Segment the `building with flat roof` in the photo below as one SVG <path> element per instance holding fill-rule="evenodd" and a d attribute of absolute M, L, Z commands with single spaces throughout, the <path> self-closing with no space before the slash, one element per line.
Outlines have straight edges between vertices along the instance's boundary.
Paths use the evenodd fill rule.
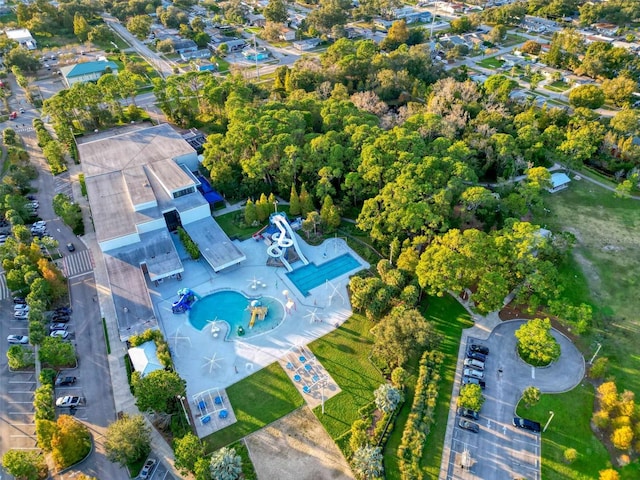
<path fill-rule="evenodd" d="M 200 183 L 193 173 L 198 167 L 197 151 L 167 123 L 157 126 L 130 131 L 105 138 L 80 142 L 78 147 L 81 160 L 98 243 L 104 256 L 118 319 L 121 337 L 125 338 L 155 324 L 155 317 L 146 285 L 147 280 L 158 283 L 170 278 L 180 279 L 184 269 L 172 235 L 179 226 L 183 227 L 198 245 L 203 257 L 216 273 L 245 259 L 244 255 L 231 241 L 211 216 L 209 203 L 197 189 Z"/>
<path fill-rule="evenodd" d="M 118 74 L 118 65 L 111 61 L 93 61 L 91 62 L 85 62 L 73 65 L 61 67 L 60 70 L 64 81 L 67 87 L 71 87 L 74 83 L 84 83 L 92 81 L 97 81 L 100 77 L 106 73 Z"/>
<path fill-rule="evenodd" d="M 29 50 L 33 50 L 37 49 L 37 45 L 36 41 L 32 36 L 29 30 L 22 28 L 24 29 L 5 30 L 5 33 L 8 38 L 18 43 Z"/>

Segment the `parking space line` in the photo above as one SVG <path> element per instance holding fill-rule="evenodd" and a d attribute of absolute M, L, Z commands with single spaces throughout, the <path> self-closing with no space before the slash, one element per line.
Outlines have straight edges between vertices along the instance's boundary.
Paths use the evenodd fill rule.
<path fill-rule="evenodd" d="M 32 390 L 25 390 L 27 391 L 19 390 L 10 390 L 6 393 L 15 394 L 13 393 L 18 394 L 25 393 L 32 394 L 35 392 Z"/>
<path fill-rule="evenodd" d="M 7 403 L 11 405 L 12 404 L 33 404 L 33 401 L 8 401 Z"/>
<path fill-rule="evenodd" d="M 535 379 L 535 367 L 532 366 L 531 369 L 531 375 L 532 379 Z"/>

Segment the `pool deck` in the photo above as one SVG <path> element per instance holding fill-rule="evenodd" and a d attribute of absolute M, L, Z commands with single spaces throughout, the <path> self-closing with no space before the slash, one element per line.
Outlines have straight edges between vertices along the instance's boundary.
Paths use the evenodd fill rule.
<path fill-rule="evenodd" d="M 349 276 L 369 265 L 347 246 L 346 242 L 339 238 L 329 239 L 317 247 L 310 246 L 298 236 L 301 249 L 310 262 L 321 264 L 348 252 L 362 265 L 332 280 L 330 285 L 322 285 L 311 290 L 308 296 L 303 296 L 288 278 L 285 269 L 266 266 L 267 256 L 265 244 L 251 239 L 234 243 L 246 256 L 246 261 L 216 274 L 204 260 L 192 261 L 180 244 L 178 248 L 185 270 L 181 281 L 175 280 L 165 281 L 157 286 L 147 283 L 159 324 L 169 344 L 177 370 L 187 383 L 187 394 L 192 412 L 197 410 L 192 399 L 202 392 L 215 388 L 224 389 L 276 361 L 286 366 L 285 358 L 296 347 L 303 346 L 335 329 L 352 315 L 352 310 L 347 292 Z M 222 290 L 236 290 L 248 297 L 263 295 L 274 297 L 285 306 L 290 299 L 294 302 L 294 308 L 285 309 L 285 319 L 274 329 L 252 337 L 235 340 L 227 340 L 228 323 L 219 321 L 201 331 L 190 325 L 188 314 L 172 314 L 171 305 L 178 298 L 177 291 L 185 286 L 201 296 Z M 324 399 L 329 398 L 339 392 L 339 386 L 328 377 L 325 382 Z M 311 406 L 317 405 L 320 394 L 317 384 L 310 394 L 302 394 Z M 198 430 L 200 437 L 209 434 L 213 425 L 207 424 L 206 432 Z M 300 261 L 293 265 L 294 270 L 302 266 Z"/>

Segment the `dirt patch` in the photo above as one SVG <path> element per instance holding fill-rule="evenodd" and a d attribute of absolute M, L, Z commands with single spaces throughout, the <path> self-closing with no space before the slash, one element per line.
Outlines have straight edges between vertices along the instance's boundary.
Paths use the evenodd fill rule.
<path fill-rule="evenodd" d="M 246 438 L 246 441 L 258 478 L 272 478 L 276 479 L 293 478 L 300 480 L 350 480 L 354 477 L 343 455 L 317 419 L 307 407 L 303 407 Z"/>

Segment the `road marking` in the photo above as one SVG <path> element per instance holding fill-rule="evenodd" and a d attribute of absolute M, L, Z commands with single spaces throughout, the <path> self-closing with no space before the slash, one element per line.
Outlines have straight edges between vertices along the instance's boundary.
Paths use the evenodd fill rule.
<path fill-rule="evenodd" d="M 487 420 L 487 428 L 489 428 L 490 430 L 491 426 L 491 420 Z"/>
<path fill-rule="evenodd" d="M 531 375 L 532 379 L 535 379 L 535 367 L 532 366 L 531 369 Z"/>
<path fill-rule="evenodd" d="M 505 426 L 503 426 L 503 434 L 506 435 L 507 431 L 507 427 Z"/>
<path fill-rule="evenodd" d="M 10 401 L 7 403 L 12 404 L 33 404 L 33 401 Z"/>
<path fill-rule="evenodd" d="M 35 392 L 32 390 L 23 391 L 19 390 L 14 390 L 16 391 L 8 391 L 8 393 L 15 393 L 19 394 L 23 393 L 32 394 Z"/>

